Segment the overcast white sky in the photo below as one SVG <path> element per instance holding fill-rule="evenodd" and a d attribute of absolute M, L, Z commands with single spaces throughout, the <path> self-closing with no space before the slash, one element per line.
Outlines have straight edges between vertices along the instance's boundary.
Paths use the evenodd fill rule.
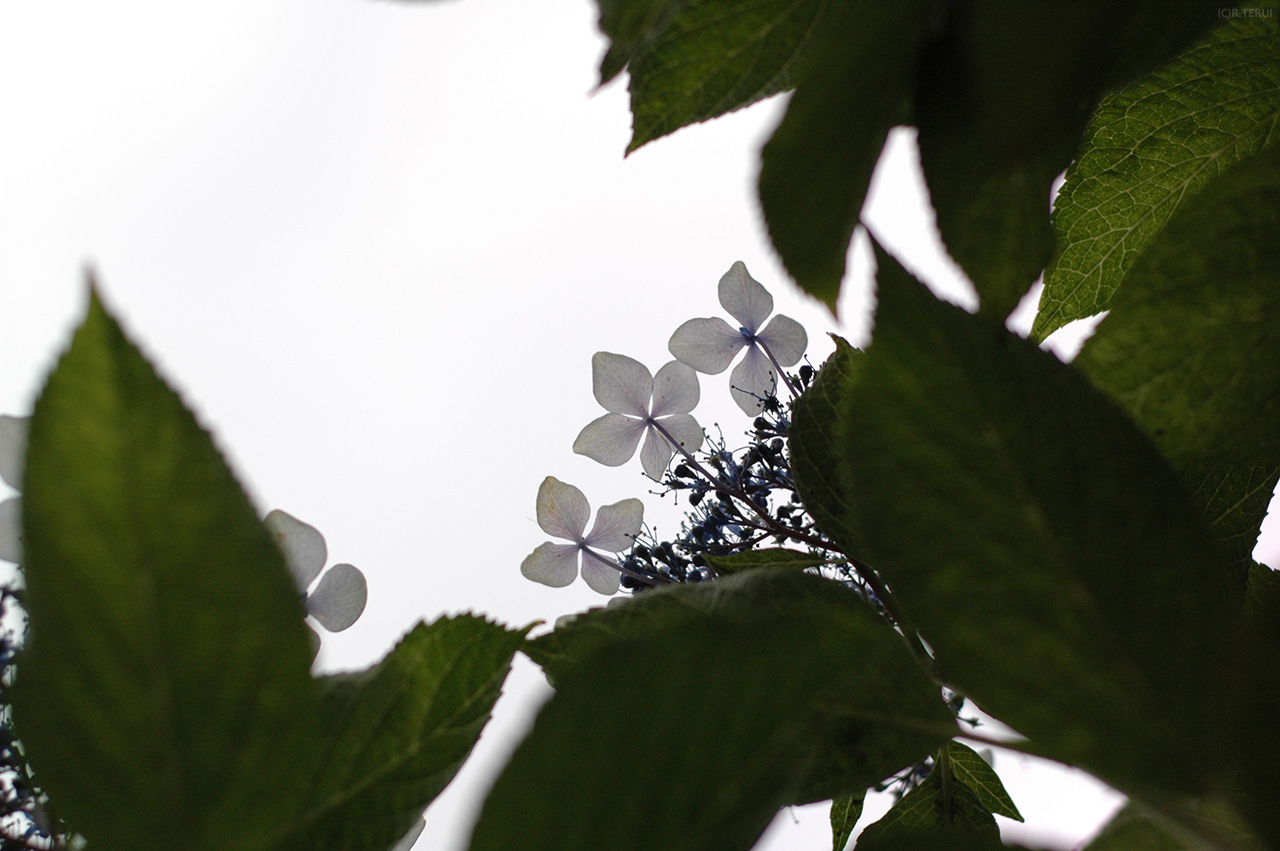
<path fill-rule="evenodd" d="M 416 620 L 471 609 L 518 626 L 604 602 L 583 585 L 553 590 L 525 582 L 517 570 L 522 558 L 546 537 L 532 520 L 538 483 L 549 474 L 581 487 L 594 507 L 638 494 L 659 531 L 674 532 L 678 514 L 647 491 L 638 463 L 607 469 L 570 452 L 577 431 L 600 413 L 590 390 L 590 357 L 600 349 L 634 356 L 655 370 L 669 359 L 666 339 L 688 317 L 718 315 L 715 282 L 739 258 L 774 295 L 778 309 L 807 326 L 815 365 L 830 352 L 829 330 L 863 344 L 868 337 L 870 288 L 865 245 L 856 250 L 839 323 L 788 284 L 768 246 L 753 197 L 757 150 L 779 116 L 779 100 L 674 135 L 623 159 L 630 123 L 623 80 L 592 94 L 603 45 L 590 0 L 471 0 L 413 5 L 365 0 L 229 0 L 201 5 L 147 0 L 51 0 L 0 6 L 0 411 L 23 415 L 85 306 L 84 268 L 96 268 L 108 304 L 213 431 L 262 511 L 280 507 L 323 531 L 333 560 L 355 562 L 370 580 L 369 608 L 353 629 L 325 640 L 321 663 L 331 669 L 375 662 Z M 462 850 L 482 793 L 546 691 L 537 669 L 521 657 L 475 757 L 430 811 L 418 849 Z M 907 135 L 880 172 L 867 216 L 902 259 L 962 302 L 972 298 L 932 238 Z M 996 761 L 1032 830 L 1065 848 L 1088 834 L 1120 800 L 1076 774 L 1055 773 L 1012 755 Z M 781 813 L 759 849 L 829 848 L 826 806 Z M 703 377 L 699 421 L 736 437 L 748 426 L 721 377 Z"/>

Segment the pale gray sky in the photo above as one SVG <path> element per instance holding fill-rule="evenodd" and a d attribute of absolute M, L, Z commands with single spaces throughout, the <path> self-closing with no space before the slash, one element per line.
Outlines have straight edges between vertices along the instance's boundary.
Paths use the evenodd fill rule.
<path fill-rule="evenodd" d="M 593 506 L 642 495 L 649 523 L 673 532 L 678 514 L 649 493 L 637 463 L 609 470 L 570 452 L 577 431 L 600 412 L 590 392 L 590 357 L 598 349 L 631 355 L 655 370 L 669 359 L 666 340 L 684 319 L 718 314 L 715 281 L 739 259 L 806 328 L 815 365 L 832 350 L 826 331 L 867 341 L 870 291 L 865 245 L 856 250 L 839 323 L 788 284 L 768 246 L 753 197 L 757 150 L 780 114 L 777 100 L 686 131 L 622 158 L 630 127 L 623 81 L 592 93 L 602 47 L 590 0 L 479 0 L 411 5 L 365 0 L 231 0 L 198 6 L 153 0 L 65 0 L 0 8 L 0 386 L 0 412 L 23 414 L 84 307 L 86 265 L 98 270 L 106 300 L 214 433 L 262 510 L 280 507 L 323 531 L 333 560 L 356 563 L 370 580 L 369 608 L 352 630 L 326 638 L 321 663 L 332 669 L 375 662 L 416 620 L 469 609 L 518 625 L 604 602 L 582 584 L 553 590 L 523 581 L 518 564 L 545 536 L 532 520 L 538 483 L 548 474 L 581 487 Z M 431 809 L 418 848 L 461 851 L 483 790 L 546 690 L 536 668 L 521 658 L 473 761 Z M 964 304 L 971 295 L 932 237 L 907 134 L 882 169 L 866 216 L 903 261 Z M 1087 781 L 1002 755 L 996 764 L 1032 829 L 1067 846 L 1091 831 L 1120 800 Z M 825 806 L 783 812 L 759 847 L 771 851 L 829 844 Z M 699 420 L 734 436 L 748 427 L 722 376 L 703 378 Z"/>

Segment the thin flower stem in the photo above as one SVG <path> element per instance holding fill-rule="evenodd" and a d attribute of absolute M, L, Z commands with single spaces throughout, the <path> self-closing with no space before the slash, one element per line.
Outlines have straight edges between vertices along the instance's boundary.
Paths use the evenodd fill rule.
<path fill-rule="evenodd" d="M 666 584 L 672 581 L 668 578 L 658 579 L 635 571 L 618 561 L 614 558 L 608 557 L 594 550 L 590 550 L 592 556 L 614 568 L 624 575 L 630 577 L 635 580 L 650 586 L 654 586 L 658 584 Z"/>
<path fill-rule="evenodd" d="M 800 394 L 782 367 L 774 354 L 765 342 L 757 338 L 755 341 L 765 353 L 773 365 L 779 376 L 791 394 L 793 400 L 798 399 Z"/>

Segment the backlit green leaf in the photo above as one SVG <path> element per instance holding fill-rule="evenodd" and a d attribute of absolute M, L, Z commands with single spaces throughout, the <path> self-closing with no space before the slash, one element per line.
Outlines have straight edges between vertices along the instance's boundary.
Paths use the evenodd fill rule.
<path fill-rule="evenodd" d="M 1233 165 L 1272 143 L 1280 110 L 1280 26 L 1274 14 L 1231 18 L 1190 50 L 1134 84 L 1104 99 L 1089 124 L 1083 145 L 1055 202 L 1054 224 L 1059 238 L 1056 253 L 1049 265 L 1033 333 L 1039 340 L 1066 323 L 1104 310 L 1129 269 L 1175 211 Z"/>
<path fill-rule="evenodd" d="M 1077 358 L 1077 365 L 1145 429 L 1192 489 L 1214 531 L 1230 551 L 1241 581 L 1280 468 L 1280 243 L 1273 237 L 1280 229 L 1280 148 L 1269 148 L 1235 167 L 1181 206 L 1130 269 L 1121 288 L 1111 300 L 1111 312 Z"/>
<path fill-rule="evenodd" d="M 555 694 L 489 794 L 471 848 L 578 849 L 749 849 L 780 805 L 861 790 L 927 754 L 956 731 L 953 718 L 899 636 L 853 592 L 834 582 L 798 572 L 754 571 L 709 583 L 649 591 L 620 607 L 587 612 L 562 628 L 561 646 L 574 644 L 574 635 L 591 635 L 593 622 L 620 624 L 619 612 L 656 607 L 648 625 L 635 616 L 577 663 L 558 667 Z M 662 602 L 674 597 L 693 600 L 677 607 Z"/>
<path fill-rule="evenodd" d="M 872 173 L 890 127 L 905 121 L 918 50 L 941 4 L 932 0 L 905 0 L 893 3 L 851 0 L 833 6 L 821 33 L 810 49 L 812 59 L 789 104 L 786 116 L 762 151 L 759 196 L 772 243 L 798 285 L 834 310 L 844 272 L 849 244 L 858 221 Z"/>
<path fill-rule="evenodd" d="M 830 816 L 833 835 L 833 851 L 844 851 L 864 808 L 865 791 L 838 797 L 832 801 Z"/>
<path fill-rule="evenodd" d="M 14 696 L 16 717 L 41 783 L 93 847 L 105 849 L 262 849 L 271 830 L 295 808 L 306 776 L 306 753 L 317 708 L 317 692 L 309 673 L 311 654 L 299 596 L 279 552 L 206 432 L 129 341 L 94 294 L 86 317 L 42 392 L 32 417 L 26 463 L 23 520 L 31 636 Z"/>
<path fill-rule="evenodd" d="M 939 761 L 925 780 L 901 799 L 878 821 L 868 826 L 859 837 L 856 848 L 860 851 L 893 851 L 918 848 L 1001 849 L 998 827 L 992 815 L 968 787 L 949 776 L 943 763 Z"/>
<path fill-rule="evenodd" d="M 822 531 L 836 542 L 849 555 L 856 558 L 865 558 L 866 547 L 845 482 L 842 462 L 843 440 L 840 433 L 842 401 L 851 386 L 862 352 L 836 336 L 836 349 L 822 366 L 810 387 L 794 404 L 792 424 L 788 432 L 789 455 L 798 493 L 805 507 Z"/>
<path fill-rule="evenodd" d="M 1024 820 L 993 768 L 977 752 L 960 742 L 951 740 L 947 746 L 952 774 L 955 780 L 967 786 L 985 808 L 993 814 L 1007 817 L 1020 822 Z"/>
<path fill-rule="evenodd" d="M 981 0 L 952 6 L 939 35 L 930 41 L 922 55 L 914 105 L 922 165 L 936 213 L 939 232 L 950 253 L 971 278 L 982 300 L 982 310 L 1002 318 L 1010 312 L 1050 259 L 1054 240 L 1049 214 L 1052 181 L 1069 165 L 1094 105 L 1112 87 L 1170 57 L 1217 21 L 1217 4 L 1198 0 L 1129 0 L 1079 0 L 1073 3 L 1027 3 L 1014 0 Z"/>
<path fill-rule="evenodd" d="M 1133 424 L 1072 368 L 990 320 L 941 303 L 878 248 L 879 305 L 874 338 L 846 401 L 844 433 L 854 497 L 878 568 L 936 653 L 940 671 L 979 705 L 1031 738 L 1035 747 L 1057 758 L 1086 766 L 1115 783 L 1147 783 L 1192 791 L 1209 782 L 1229 734 L 1223 724 L 1239 603 L 1225 566 L 1168 464 Z"/>
<path fill-rule="evenodd" d="M 628 67 L 634 132 L 627 152 L 689 124 L 713 118 L 792 87 L 794 70 L 806 45 L 820 27 L 829 0 L 688 0 L 672 15 L 670 3 L 660 19 L 662 26 L 650 28 L 642 46 L 630 55 Z"/>
<path fill-rule="evenodd" d="M 453 778 L 473 747 L 486 723 L 525 631 L 512 631 L 479 617 L 464 615 L 415 626 L 379 664 L 359 673 L 324 677 L 318 744 L 319 768 L 314 772 L 304 806 L 276 848 L 303 851 L 384 851 L 395 843 Z"/>
<path fill-rule="evenodd" d="M 826 564 L 827 560 L 823 557 L 799 551 L 782 548 L 767 548 L 746 551 L 727 556 L 706 556 L 707 563 L 721 576 L 750 570 L 765 569 L 788 569 L 797 570 Z"/>

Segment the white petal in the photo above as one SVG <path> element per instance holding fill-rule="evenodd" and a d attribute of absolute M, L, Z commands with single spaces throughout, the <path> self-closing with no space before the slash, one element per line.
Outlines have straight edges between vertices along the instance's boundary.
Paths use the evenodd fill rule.
<path fill-rule="evenodd" d="M 29 417 L 15 417 L 7 415 L 0 415 L 0 479 L 16 489 L 20 488 L 26 449 Z"/>
<path fill-rule="evenodd" d="M 583 550 L 582 578 L 592 590 L 605 595 L 613 595 L 618 591 L 620 584 L 620 574 L 618 570 L 589 551 Z"/>
<path fill-rule="evenodd" d="M 733 399 L 745 413 L 754 417 L 763 410 L 763 398 L 775 391 L 774 367 L 765 355 L 755 345 L 748 349 L 747 355 L 731 373 L 731 388 Z"/>
<path fill-rule="evenodd" d="M 720 280 L 718 290 L 720 304 L 750 333 L 755 333 L 761 326 L 773 310 L 773 299 L 760 283 L 752 279 L 742 261 L 736 261 Z"/>
<path fill-rule="evenodd" d="M 303 522 L 283 511 L 277 509 L 270 512 L 264 520 L 264 524 L 281 549 L 299 590 L 304 592 L 319 574 L 327 559 L 327 550 L 323 536 L 316 528 Z"/>
<path fill-rule="evenodd" d="M 720 317 L 689 319 L 673 333 L 668 345 L 669 350 L 674 357 L 699 372 L 707 374 L 718 374 L 726 369 L 746 342 L 740 330 L 734 329 Z"/>
<path fill-rule="evenodd" d="M 630 418 L 614 413 L 609 413 L 591 422 L 580 432 L 573 445 L 573 451 L 577 454 L 584 455 L 607 466 L 619 466 L 629 461 L 634 455 L 637 446 L 646 426 L 642 420 Z"/>
<path fill-rule="evenodd" d="M 342 631 L 354 624 L 364 610 L 367 600 L 367 583 L 361 571 L 350 564 L 337 564 L 327 571 L 314 591 L 306 599 L 307 612 L 331 632 Z"/>
<path fill-rule="evenodd" d="M 13 497 L 0 503 L 0 560 L 12 562 L 19 565 L 22 560 L 21 515 L 21 497 Z"/>
<path fill-rule="evenodd" d="M 411 851 L 425 827 L 425 820 L 420 816 L 419 818 L 402 839 L 398 841 L 396 845 L 391 848 L 390 851 Z"/>
<path fill-rule="evenodd" d="M 521 564 L 521 572 L 527 579 L 553 587 L 563 587 L 572 583 L 578 574 L 578 557 L 579 547 L 575 544 L 557 544 L 546 542 L 534 550 Z"/>
<path fill-rule="evenodd" d="M 656 481 L 660 481 L 675 451 L 673 447 L 653 427 L 649 427 L 640 455 L 643 470 L 648 476 Z"/>
<path fill-rule="evenodd" d="M 803 357 L 807 344 L 807 333 L 800 323 L 784 315 L 776 315 L 758 335 L 758 339 L 766 345 L 782 366 L 792 366 Z"/>
<path fill-rule="evenodd" d="M 608 411 L 642 418 L 648 415 L 650 399 L 653 391 L 653 377 L 644 365 L 630 357 L 599 351 L 592 358 L 593 392 L 598 402 Z"/>
<path fill-rule="evenodd" d="M 537 522 L 542 529 L 550 535 L 576 542 L 581 540 L 590 516 L 590 506 L 582 492 L 574 486 L 564 483 L 548 475 L 540 485 L 537 498 Z"/>
<path fill-rule="evenodd" d="M 643 504 L 639 499 L 630 498 L 610 505 L 602 506 L 597 513 L 596 521 L 585 541 L 586 546 L 610 552 L 617 553 L 627 550 L 633 545 L 635 536 L 640 533 L 643 521 Z"/>
<path fill-rule="evenodd" d="M 700 390 L 696 372 L 689 366 L 678 361 L 671 361 L 660 369 L 654 379 L 654 389 L 651 416 L 655 418 L 676 414 L 687 414 L 697 406 L 700 396 Z"/>
<path fill-rule="evenodd" d="M 701 447 L 704 437 L 703 429 L 693 416 L 682 414 L 663 418 L 660 423 L 676 442 L 687 451 L 691 453 L 695 452 Z"/>

